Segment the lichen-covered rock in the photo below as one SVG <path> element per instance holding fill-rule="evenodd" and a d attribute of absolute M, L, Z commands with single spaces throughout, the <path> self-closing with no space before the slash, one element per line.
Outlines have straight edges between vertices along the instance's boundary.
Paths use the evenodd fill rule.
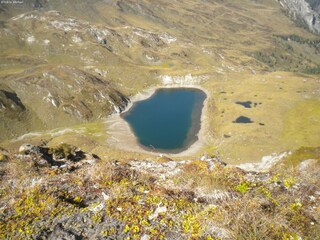
<path fill-rule="evenodd" d="M 313 179 L 320 179 L 320 160 L 318 159 L 309 159 L 302 161 L 297 168 L 299 173 L 302 178 Z"/>
<path fill-rule="evenodd" d="M 92 154 L 88 154 L 84 152 L 80 149 L 74 146 L 64 143 L 55 147 L 39 146 L 35 146 L 31 144 L 23 144 L 19 149 L 19 155 L 16 155 L 16 157 L 22 160 L 32 162 L 36 168 L 49 168 L 57 170 L 59 172 L 69 172 L 79 168 L 83 167 L 83 165 L 93 165 L 97 163 L 99 159 L 98 155 Z"/>
<path fill-rule="evenodd" d="M 49 148 L 49 149 L 48 153 L 53 155 L 56 159 L 65 159 L 63 158 L 70 159 L 74 159 L 76 156 L 76 147 L 73 146 L 69 144 L 63 143 L 58 146 L 53 148 Z"/>
<path fill-rule="evenodd" d="M 24 154 L 28 154 L 34 151 L 35 150 L 35 146 L 31 144 L 26 143 L 22 145 L 19 147 L 19 153 Z"/>
<path fill-rule="evenodd" d="M 309 160 L 305 160 L 299 164 L 298 169 L 300 173 L 306 173 L 313 168 L 317 164 L 319 164 L 319 160 L 313 159 L 307 159 Z"/>

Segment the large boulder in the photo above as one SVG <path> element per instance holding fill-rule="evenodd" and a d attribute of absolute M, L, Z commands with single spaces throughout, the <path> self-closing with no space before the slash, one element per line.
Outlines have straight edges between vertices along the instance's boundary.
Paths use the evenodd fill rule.
<path fill-rule="evenodd" d="M 36 151 L 36 147 L 33 145 L 28 143 L 24 143 L 26 144 L 21 145 L 19 149 L 19 153 L 22 154 L 29 154 Z"/>

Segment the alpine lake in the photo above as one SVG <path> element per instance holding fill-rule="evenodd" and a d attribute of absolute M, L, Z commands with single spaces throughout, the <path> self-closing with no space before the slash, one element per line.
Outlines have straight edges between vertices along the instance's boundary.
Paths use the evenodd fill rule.
<path fill-rule="evenodd" d="M 147 99 L 134 103 L 132 107 L 120 116 L 129 124 L 141 147 L 149 151 L 168 153 L 179 153 L 190 147 L 192 144 L 198 140 L 198 136 L 201 126 L 201 115 L 206 95 L 202 90 L 194 88 L 159 88 L 153 95 Z"/>

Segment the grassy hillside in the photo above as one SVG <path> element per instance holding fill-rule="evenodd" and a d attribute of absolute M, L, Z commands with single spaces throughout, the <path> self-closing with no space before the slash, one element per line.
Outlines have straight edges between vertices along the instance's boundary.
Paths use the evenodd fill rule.
<path fill-rule="evenodd" d="M 82 1 L 76 5 L 70 1 L 38 1 L 39 4 L 26 3 L 18 6 L 2 4 L 2 24 L 0 42 L 0 76 L 3 89 L 8 89 L 19 98 L 26 109 L 17 113 L 13 113 L 7 108 L 1 126 L 1 139 L 6 140 L 24 133 L 92 122 L 124 107 L 121 98 L 132 95 L 151 86 L 162 84 L 163 76 L 182 77 L 192 73 L 196 82 L 209 91 L 212 111 L 208 111 L 207 149 L 213 148 L 223 154 L 226 160 L 232 162 L 254 161 L 273 152 L 279 152 L 303 146 L 316 145 L 319 141 L 318 135 L 319 123 L 316 119 L 310 124 L 300 126 L 301 123 L 317 118 L 317 111 L 320 107 L 319 102 L 317 75 L 302 75 L 298 73 L 317 74 L 320 62 L 318 37 L 298 27 L 285 15 L 277 2 L 263 1 L 170 1 L 114 1 Z M 104 95 L 111 99 L 112 105 L 107 101 L 95 104 L 100 87 L 94 86 L 98 80 L 109 89 Z M 234 103 L 238 101 L 249 101 L 261 103 L 258 107 L 246 111 Z M 255 120 L 253 124 L 243 126 L 231 123 L 242 114 Z M 287 117 L 301 104 L 314 110 L 296 117 Z M 10 121 L 12 114 L 19 114 L 21 121 Z M 75 87 L 83 77 L 83 89 Z M 106 138 L 111 137 L 108 133 L 103 133 Z M 293 130 L 298 126 L 301 131 Z M 52 105 L 55 100 L 58 107 Z M 3 99 L 4 103 L 11 99 Z"/>

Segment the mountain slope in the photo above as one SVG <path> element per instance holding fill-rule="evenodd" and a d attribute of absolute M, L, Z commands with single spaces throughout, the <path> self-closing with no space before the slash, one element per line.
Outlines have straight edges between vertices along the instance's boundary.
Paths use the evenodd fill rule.
<path fill-rule="evenodd" d="M 284 151 L 306 145 L 317 145 L 317 123 L 319 103 L 317 75 L 320 71 L 320 40 L 318 36 L 298 26 L 285 14 L 279 2 L 263 0 L 185 1 L 113 0 L 80 1 L 76 5 L 72 0 L 62 1 L 27 1 L 19 5 L 1 3 L 0 54 L 0 76 L 1 86 L 16 95 L 26 109 L 21 116 L 22 120 L 10 126 L 10 117 L 4 117 L 2 140 L 7 140 L 20 134 L 99 120 L 114 112 L 114 107 L 124 109 L 124 96 L 130 97 L 150 87 L 176 83 L 200 85 L 208 90 L 211 108 L 208 114 L 208 145 L 220 146 L 228 161 L 256 160 L 275 151 Z M 250 126 L 234 125 L 234 120 L 243 115 L 256 120 Z M 234 103 L 239 101 L 250 101 L 262 104 L 245 111 Z M 305 112 L 299 121 L 296 117 L 301 105 Z M 95 100 L 101 90 L 106 98 Z M 313 122 L 301 126 L 301 122 Z M 301 131 L 293 131 L 297 125 Z M 78 86 L 78 77 L 82 86 Z"/>
<path fill-rule="evenodd" d="M 3 124 L 11 123 L 2 129 L 2 139 L 9 134 L 13 136 L 24 132 L 23 124 L 27 126 L 27 130 L 41 123 L 38 129 L 50 129 L 58 127 L 67 126 L 81 122 L 85 122 L 94 120 L 105 117 L 110 113 L 122 111 L 128 103 L 128 99 L 114 88 L 110 83 L 97 77 L 70 66 L 63 65 L 49 66 L 46 65 L 31 69 L 2 78 L 2 83 L 12 89 L 14 89 L 14 92 L 5 91 L 5 86 L 1 91 L 2 108 L 1 110 L 4 115 Z M 12 118 L 19 122 L 17 126 L 12 122 Z M 32 115 L 34 119 L 30 119 L 25 115 Z M 20 116 L 17 118 L 12 116 Z"/>
<path fill-rule="evenodd" d="M 320 224 L 319 205 L 320 131 L 320 38 L 317 34 L 319 0 L 278 0 L 85 0 L 28 0 L 13 4 L 0 0 L 0 239 L 9 239 L 217 239 L 318 239 Z M 138 145 L 132 131 L 121 123 L 119 113 L 125 109 L 130 101 L 148 96 L 158 87 L 195 87 L 203 89 L 207 94 L 196 151 L 187 151 L 177 155 L 147 152 Z M 250 119 L 249 123 L 239 123 L 238 119 Z"/>

